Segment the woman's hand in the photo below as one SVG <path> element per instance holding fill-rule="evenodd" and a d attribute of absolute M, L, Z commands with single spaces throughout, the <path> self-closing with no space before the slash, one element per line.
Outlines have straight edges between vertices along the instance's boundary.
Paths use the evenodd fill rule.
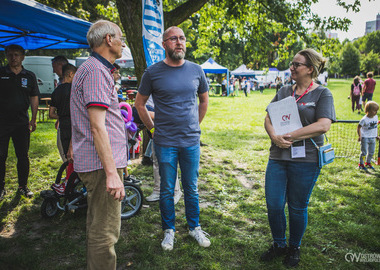
<path fill-rule="evenodd" d="M 272 142 L 278 147 L 281 148 L 288 148 L 292 145 L 293 141 L 291 139 L 291 135 L 287 134 L 283 134 L 285 135 L 275 135 L 271 137 Z"/>
<path fill-rule="evenodd" d="M 271 140 L 274 144 L 280 148 L 289 148 L 292 144 L 292 142 L 291 135 L 287 134 L 281 135 L 276 135 L 270 119 L 268 113 L 265 118 L 264 126 Z"/>

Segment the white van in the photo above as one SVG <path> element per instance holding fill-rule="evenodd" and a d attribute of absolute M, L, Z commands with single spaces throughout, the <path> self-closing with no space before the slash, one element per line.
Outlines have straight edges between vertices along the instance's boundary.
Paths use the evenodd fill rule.
<path fill-rule="evenodd" d="M 23 62 L 24 68 L 31 71 L 36 75 L 40 93 L 40 97 L 50 97 L 55 88 L 55 79 L 57 82 L 57 75 L 53 71 L 51 60 L 54 57 L 46 56 L 26 56 Z"/>

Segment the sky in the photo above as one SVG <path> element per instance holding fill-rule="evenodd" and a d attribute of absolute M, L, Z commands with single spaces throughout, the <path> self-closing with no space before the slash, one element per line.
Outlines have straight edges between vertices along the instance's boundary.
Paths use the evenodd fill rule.
<path fill-rule="evenodd" d="M 336 16 L 341 18 L 346 17 L 352 21 L 352 23 L 349 28 L 348 32 L 333 30 L 332 32 L 338 33 L 338 38 L 342 41 L 347 38 L 350 40 L 360 37 L 364 36 L 365 32 L 366 22 L 376 20 L 376 16 L 380 11 L 380 0 L 361 0 L 361 10 L 357 13 L 350 11 L 348 14 L 344 8 L 336 5 L 336 0 L 319 0 L 317 4 L 312 4 L 312 11 L 322 17 Z M 352 3 L 352 0 L 346 0 L 347 3 Z"/>

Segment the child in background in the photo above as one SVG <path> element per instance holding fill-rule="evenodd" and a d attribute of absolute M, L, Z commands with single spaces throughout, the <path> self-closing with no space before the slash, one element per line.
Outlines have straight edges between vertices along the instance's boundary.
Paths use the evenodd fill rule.
<path fill-rule="evenodd" d="M 70 106 L 70 101 L 71 85 L 72 81 L 77 69 L 74 65 L 68 64 L 62 67 L 63 80 L 61 84 L 56 88 L 52 94 L 51 101 L 51 105 L 49 109 L 49 117 L 53 119 L 58 119 L 59 123 L 59 129 L 62 145 L 63 150 L 66 157 L 69 149 L 71 138 L 71 129 Z M 73 171 L 73 165 L 74 164 L 70 163 L 67 170 L 66 175 L 66 181 L 60 184 L 53 184 L 52 187 L 58 194 L 63 195 L 65 190 L 67 180 L 69 176 Z"/>
<path fill-rule="evenodd" d="M 359 166 L 360 170 L 368 171 L 368 169 L 375 170 L 371 163 L 372 158 L 374 154 L 376 145 L 376 139 L 380 139 L 378 135 L 377 127 L 378 125 L 378 118 L 377 113 L 379 109 L 379 105 L 373 101 L 369 101 L 365 106 L 365 112 L 366 114 L 360 121 L 357 128 L 357 132 L 359 137 L 358 139 L 361 143 L 361 152 Z M 363 162 L 366 157 L 366 163 Z"/>
<path fill-rule="evenodd" d="M 360 77 L 358 76 L 356 76 L 353 81 L 352 85 L 351 86 L 350 96 L 352 103 L 352 112 L 354 112 L 356 108 L 358 110 L 358 114 L 360 114 L 361 104 L 360 106 L 359 102 L 361 98 L 362 87 L 360 81 Z"/>

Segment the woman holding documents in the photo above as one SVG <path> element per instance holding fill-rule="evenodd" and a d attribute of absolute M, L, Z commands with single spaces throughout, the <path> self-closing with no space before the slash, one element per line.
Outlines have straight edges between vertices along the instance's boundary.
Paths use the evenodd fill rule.
<path fill-rule="evenodd" d="M 300 260 L 300 248 L 301 240 L 306 229 L 308 216 L 307 211 L 308 204 L 311 193 L 320 172 L 317 149 L 310 140 L 311 137 L 318 145 L 323 145 L 324 133 L 328 131 L 332 122 L 335 121 L 335 112 L 332 95 L 329 89 L 317 84 L 313 81 L 323 69 L 326 61 L 322 56 L 312 49 L 306 49 L 297 53 L 290 64 L 291 79 L 295 81 L 294 85 L 284 86 L 278 92 L 267 109 L 268 113 L 265 119 L 265 128 L 272 142 L 266 173 L 265 190 L 268 213 L 268 217 L 273 239 L 273 245 L 261 257 L 261 261 L 269 261 L 277 257 L 285 256 L 284 264 L 290 267 L 296 267 Z M 285 233 L 287 224 L 284 210 L 286 201 L 288 203 L 289 217 L 289 246 L 287 246 Z"/>

